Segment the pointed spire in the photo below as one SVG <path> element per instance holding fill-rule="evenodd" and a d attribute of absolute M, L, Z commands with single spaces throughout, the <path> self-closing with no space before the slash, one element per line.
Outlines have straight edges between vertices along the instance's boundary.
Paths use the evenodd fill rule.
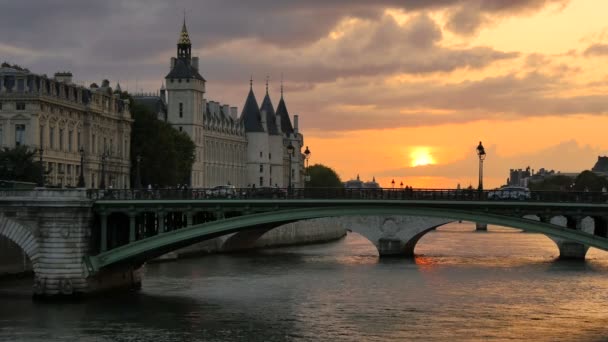
<path fill-rule="evenodd" d="M 164 80 L 161 84 L 161 88 L 159 89 L 163 90 L 166 90 L 164 83 Z"/>
<path fill-rule="evenodd" d="M 253 80 L 253 75 L 251 75 L 250 80 L 250 90 L 252 90 Z"/>
<path fill-rule="evenodd" d="M 283 73 L 281 73 L 281 79 L 280 90 L 281 100 L 283 97 Z"/>
<path fill-rule="evenodd" d="M 269 77 L 267 74 L 266 79 L 266 95 L 270 94 L 269 93 Z"/>
<path fill-rule="evenodd" d="M 360 179 L 359 174 L 357 174 L 357 181 L 361 180 Z"/>
<path fill-rule="evenodd" d="M 186 15 L 184 10 L 184 16 L 182 29 L 180 35 L 180 37 L 178 41 L 178 44 L 191 45 L 191 43 L 187 29 L 186 24 Z"/>

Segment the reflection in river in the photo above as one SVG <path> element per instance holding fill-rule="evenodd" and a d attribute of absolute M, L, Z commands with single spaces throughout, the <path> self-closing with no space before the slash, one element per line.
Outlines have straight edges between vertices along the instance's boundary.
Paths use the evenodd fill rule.
<path fill-rule="evenodd" d="M 415 260 L 392 259 L 380 260 L 374 247 L 356 233 L 332 244 L 277 249 L 238 255 L 215 255 L 147 266 L 143 289 L 139 292 L 64 304 L 33 303 L 27 295 L 19 295 L 19 285 L 30 286 L 26 280 L 4 283 L 0 295 L 0 341 L 318 341 L 322 340 L 343 341 L 467 341 L 471 340 L 600 341 L 608 339 L 605 319 L 608 315 L 608 253 L 591 249 L 586 262 L 555 261 L 558 252 L 553 242 L 544 236 L 491 226 L 488 233 L 474 232 L 474 225 L 453 223 L 426 235 L 417 246 Z"/>

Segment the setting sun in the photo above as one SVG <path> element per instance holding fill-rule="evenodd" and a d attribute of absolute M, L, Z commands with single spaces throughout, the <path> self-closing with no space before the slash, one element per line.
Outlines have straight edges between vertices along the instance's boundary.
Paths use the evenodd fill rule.
<path fill-rule="evenodd" d="M 429 148 L 423 147 L 418 147 L 413 149 L 413 150 L 410 154 L 410 158 L 411 162 L 410 163 L 412 167 L 428 165 L 435 164 L 435 160 L 431 154 Z"/>

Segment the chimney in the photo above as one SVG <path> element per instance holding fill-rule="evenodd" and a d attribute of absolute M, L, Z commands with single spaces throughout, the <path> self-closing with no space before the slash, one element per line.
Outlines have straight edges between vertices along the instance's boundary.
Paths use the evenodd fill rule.
<path fill-rule="evenodd" d="M 223 105 L 221 106 L 223 114 L 227 117 L 230 116 L 230 112 L 229 105 Z"/>
<path fill-rule="evenodd" d="M 299 119 L 299 115 L 294 115 L 294 133 L 297 134 L 299 130 L 299 123 L 298 125 Z"/>
<path fill-rule="evenodd" d="M 176 59 L 175 57 L 171 57 L 171 63 L 170 70 L 171 70 L 175 67 Z"/>
<path fill-rule="evenodd" d="M 266 117 L 267 115 L 265 110 L 262 110 L 261 113 L 261 123 L 264 130 L 265 131 L 267 131 L 266 121 Z"/>
<path fill-rule="evenodd" d="M 235 121 L 238 120 L 238 108 L 236 107 L 230 107 L 230 115 Z"/>
<path fill-rule="evenodd" d="M 193 67 L 197 70 L 198 70 L 199 66 L 199 57 L 192 57 L 191 63 Z"/>

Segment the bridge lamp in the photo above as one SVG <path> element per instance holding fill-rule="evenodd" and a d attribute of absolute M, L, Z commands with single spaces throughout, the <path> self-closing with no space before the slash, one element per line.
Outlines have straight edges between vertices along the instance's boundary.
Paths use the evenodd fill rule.
<path fill-rule="evenodd" d="M 400 187 L 403 188 L 403 183 L 401 180 L 400 185 Z"/>
<path fill-rule="evenodd" d="M 483 146 L 481 140 L 477 148 L 477 154 L 479 158 L 479 181 L 478 190 L 483 190 L 483 161 L 485 160 L 486 156 L 485 148 Z"/>
<path fill-rule="evenodd" d="M 84 188 L 85 187 L 84 170 L 84 159 L 85 151 L 83 147 L 81 146 L 79 150 L 80 156 L 81 157 L 80 164 L 80 172 L 77 186 L 80 188 Z"/>
<path fill-rule="evenodd" d="M 42 145 L 42 141 L 39 149 L 39 153 L 40 171 L 40 180 L 39 185 L 40 187 L 44 187 L 45 186 L 44 177 L 45 169 L 44 171 L 43 160 L 43 153 L 44 151 Z"/>
<path fill-rule="evenodd" d="M 306 172 L 305 181 L 310 181 L 310 177 L 308 174 L 308 172 L 309 160 L 311 152 L 308 147 L 307 145 L 306 148 L 304 152 L 306 165 Z"/>
<path fill-rule="evenodd" d="M 291 191 L 292 183 L 292 157 L 295 150 L 295 149 L 291 142 L 290 142 L 288 146 L 287 145 L 287 150 L 289 158 L 289 167 L 288 186 L 288 190 Z"/>

